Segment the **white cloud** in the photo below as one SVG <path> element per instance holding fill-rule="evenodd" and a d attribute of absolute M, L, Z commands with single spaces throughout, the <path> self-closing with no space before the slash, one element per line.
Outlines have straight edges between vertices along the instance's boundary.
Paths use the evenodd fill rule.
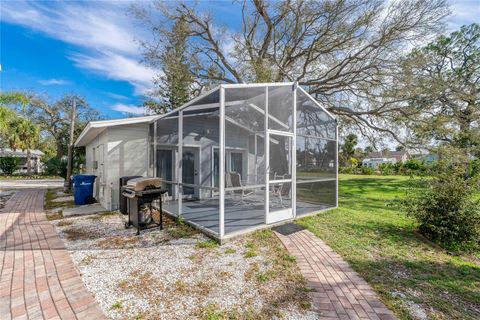
<path fill-rule="evenodd" d="M 51 78 L 53 79 L 38 80 L 39 83 L 46 86 L 51 85 L 65 85 L 69 83 L 67 80 L 59 79 Z"/>
<path fill-rule="evenodd" d="M 75 61 L 76 65 L 82 68 L 94 71 L 110 79 L 117 80 L 122 80 L 130 82 L 135 88 L 135 93 L 141 95 L 151 88 L 154 75 L 155 77 L 155 72 L 151 69 L 139 64 L 134 58 L 130 58 L 117 53 L 102 53 L 97 55 L 74 54 L 71 58 Z"/>
<path fill-rule="evenodd" d="M 81 4 L 72 2 L 63 3 L 11 1 L 2 3 L 2 9 L 3 15 L 2 19 L 10 23 L 19 24 L 44 33 L 54 38 L 73 44 L 92 49 L 100 50 L 104 49 L 136 54 L 137 50 L 132 34 L 132 21 L 126 17 L 127 6 L 115 6 L 116 2 L 93 2 Z"/>
<path fill-rule="evenodd" d="M 45 34 L 51 37 L 80 47 L 68 57 L 75 62 L 77 66 L 114 80 L 127 81 L 134 86 L 136 94 L 141 95 L 152 86 L 153 70 L 146 67 L 139 62 L 141 57 L 135 39 L 143 36 L 144 31 L 135 27 L 133 18 L 126 14 L 130 3 L 124 1 L 112 2 L 35 2 L 14 1 L 10 2 L 2 2 L 2 15 L 1 19 L 9 23 L 20 25 Z"/>
<path fill-rule="evenodd" d="M 450 8 L 452 13 L 448 20 L 448 31 L 450 32 L 458 30 L 462 25 L 468 25 L 475 22 L 480 24 L 480 2 L 477 0 L 452 0 L 450 3 Z"/>
<path fill-rule="evenodd" d="M 119 94 L 111 92 L 103 91 L 103 93 L 112 98 L 118 100 L 128 100 L 129 98 L 129 97 Z"/>
<path fill-rule="evenodd" d="M 146 114 L 146 110 L 145 107 L 141 107 L 133 105 L 128 105 L 120 103 L 117 103 L 111 107 L 111 109 L 126 114 L 140 115 L 144 115 Z"/>

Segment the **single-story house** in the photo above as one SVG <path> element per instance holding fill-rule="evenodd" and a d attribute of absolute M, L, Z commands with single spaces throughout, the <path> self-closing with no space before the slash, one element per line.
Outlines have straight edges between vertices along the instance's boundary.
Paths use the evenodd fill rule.
<path fill-rule="evenodd" d="M 86 151 L 86 174 L 91 174 L 97 176 L 94 187 L 94 196 L 101 205 L 108 210 L 114 210 L 118 209 L 119 203 L 119 178 L 125 176 L 146 176 L 149 174 L 148 169 L 148 155 L 149 123 L 157 117 L 155 116 L 147 116 L 113 120 L 97 121 L 90 122 L 84 129 L 78 138 L 75 143 L 75 147 L 85 147 Z"/>
<path fill-rule="evenodd" d="M 439 160 L 439 155 L 426 152 L 423 153 L 421 152 L 413 154 L 412 153 L 412 158 L 420 161 L 426 163 L 424 164 L 429 164 Z"/>
<path fill-rule="evenodd" d="M 87 148 L 87 172 L 101 176 L 97 193 L 101 203 L 113 208 L 118 207 L 118 178 L 122 176 L 145 175 L 162 177 L 163 187 L 169 192 L 163 208 L 174 216 L 182 216 L 187 222 L 196 226 L 217 239 L 225 239 L 243 233 L 336 207 L 338 203 L 338 131 L 336 119 L 304 90 L 295 83 L 267 83 L 263 84 L 229 84 L 221 85 L 192 100 L 181 107 L 163 115 L 89 123 L 75 144 Z"/>
<path fill-rule="evenodd" d="M 364 167 L 368 167 L 376 169 L 382 164 L 393 164 L 397 162 L 398 161 L 394 158 L 366 158 L 362 160 L 362 166 Z"/>
<path fill-rule="evenodd" d="M 402 151 L 382 151 L 376 152 L 378 151 L 368 153 L 367 158 L 373 159 L 374 158 L 394 158 L 396 162 L 404 162 L 412 158 L 409 152 L 405 150 L 401 150 Z"/>
<path fill-rule="evenodd" d="M 23 151 L 19 149 L 14 150 L 9 148 L 0 148 L 0 157 L 17 157 L 20 161 L 17 168 L 16 173 L 27 173 L 28 162 L 27 161 L 28 156 L 27 151 Z M 41 157 L 45 154 L 39 150 L 30 150 L 30 163 L 31 173 L 43 173 L 43 165 L 41 161 Z"/>

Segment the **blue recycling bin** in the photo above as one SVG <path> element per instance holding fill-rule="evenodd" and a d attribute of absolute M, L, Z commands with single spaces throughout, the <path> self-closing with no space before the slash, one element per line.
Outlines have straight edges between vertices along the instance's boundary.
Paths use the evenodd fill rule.
<path fill-rule="evenodd" d="M 72 177 L 74 196 L 74 201 L 75 205 L 79 205 L 90 204 L 96 200 L 93 197 L 93 188 L 96 177 L 95 175 L 76 175 Z"/>

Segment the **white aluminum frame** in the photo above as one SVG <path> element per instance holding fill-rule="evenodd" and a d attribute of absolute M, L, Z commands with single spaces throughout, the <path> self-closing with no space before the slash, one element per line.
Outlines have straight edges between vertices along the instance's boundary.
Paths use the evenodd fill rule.
<path fill-rule="evenodd" d="M 219 186 L 220 190 L 219 207 L 219 230 L 220 238 L 223 238 L 225 234 L 224 226 L 225 216 L 225 212 L 224 208 L 225 204 L 225 89 L 222 85 L 220 88 L 220 104 L 219 143 L 219 149 L 220 147 L 219 156 Z"/>
<path fill-rule="evenodd" d="M 215 237 L 220 240 L 236 236 L 249 231 L 270 226 L 268 219 L 270 202 L 269 188 L 271 183 L 278 183 L 291 182 L 291 199 L 292 207 L 288 209 L 291 213 L 285 221 L 289 221 L 297 218 L 296 204 L 297 200 L 297 183 L 310 183 L 336 180 L 335 201 L 335 208 L 338 207 L 338 123 L 335 129 L 335 139 L 312 136 L 314 138 L 329 141 L 335 140 L 335 178 L 325 178 L 297 181 L 296 155 L 297 141 L 297 108 L 298 90 L 305 94 L 310 100 L 336 122 L 335 117 L 295 82 L 287 83 L 266 83 L 244 84 L 224 84 L 216 87 L 199 96 L 176 109 L 155 118 L 150 122 L 155 122 L 178 112 L 178 138 L 177 145 L 172 145 L 177 153 L 175 157 L 175 185 L 178 204 L 178 214 L 182 216 L 182 202 L 183 192 L 182 187 L 183 135 L 183 123 L 184 117 L 197 115 L 198 114 L 184 115 L 184 110 L 210 94 L 219 91 L 219 139 L 218 143 L 219 157 L 219 185 L 218 189 L 213 186 L 214 182 L 212 174 L 212 187 L 201 186 L 201 189 L 212 189 L 212 195 L 215 189 L 219 191 L 219 232 L 208 230 L 192 222 L 192 224 L 207 232 L 211 236 Z M 263 131 L 265 166 L 265 180 L 262 184 L 248 185 L 251 189 L 265 188 L 265 196 L 264 225 L 254 227 L 225 235 L 225 176 L 226 168 L 225 157 L 226 153 L 225 130 L 225 124 L 228 119 L 225 114 L 225 89 L 244 88 L 265 87 L 264 133 Z M 293 100 L 293 131 L 284 131 L 269 129 L 269 102 L 269 87 L 292 86 Z M 291 163 L 291 179 L 270 180 L 270 135 L 278 135 L 290 137 L 291 141 L 290 159 Z M 157 124 L 154 128 L 154 161 L 157 161 L 158 138 L 157 133 Z M 257 135 L 262 137 L 262 132 L 254 132 L 255 136 L 254 142 L 255 153 L 257 148 Z M 213 171 L 213 160 L 215 145 L 212 149 L 212 169 Z M 319 212 L 315 212 L 302 214 L 301 217 Z M 153 166 L 156 175 L 156 164 Z M 283 211 L 279 210 L 274 213 Z"/>
<path fill-rule="evenodd" d="M 183 179 L 182 175 L 183 159 L 183 111 L 181 110 L 179 111 L 178 128 L 178 137 L 177 141 L 178 147 L 178 154 L 176 167 L 177 169 L 177 179 L 178 183 L 177 186 L 178 208 L 178 216 L 182 216 L 182 209 L 183 189 L 182 185 Z"/>

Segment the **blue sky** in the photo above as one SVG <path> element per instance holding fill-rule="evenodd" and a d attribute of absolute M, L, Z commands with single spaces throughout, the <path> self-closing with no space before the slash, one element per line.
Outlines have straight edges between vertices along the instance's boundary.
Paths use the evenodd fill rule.
<path fill-rule="evenodd" d="M 141 63 L 141 54 L 136 40 L 150 37 L 148 30 L 141 27 L 134 18 L 126 13 L 131 4 L 127 1 L 86 1 L 82 2 L 72 1 L 65 2 L 43 1 L 30 2 L 20 1 L 1 1 L 0 6 L 1 10 L 0 21 L 1 34 L 0 53 L 0 90 L 30 90 L 47 95 L 51 99 L 56 99 L 67 93 L 77 93 L 86 97 L 90 104 L 97 109 L 107 118 L 117 118 L 124 117 L 126 113 L 143 113 L 142 109 L 138 107 L 142 100 L 143 93 L 150 88 L 155 72 Z M 480 0 L 451 1 L 452 16 L 448 20 L 448 31 L 458 29 L 461 25 L 480 21 Z M 209 7 L 219 22 L 235 30 L 239 23 L 239 7 L 230 1 L 200 2 L 201 7 Z"/>

